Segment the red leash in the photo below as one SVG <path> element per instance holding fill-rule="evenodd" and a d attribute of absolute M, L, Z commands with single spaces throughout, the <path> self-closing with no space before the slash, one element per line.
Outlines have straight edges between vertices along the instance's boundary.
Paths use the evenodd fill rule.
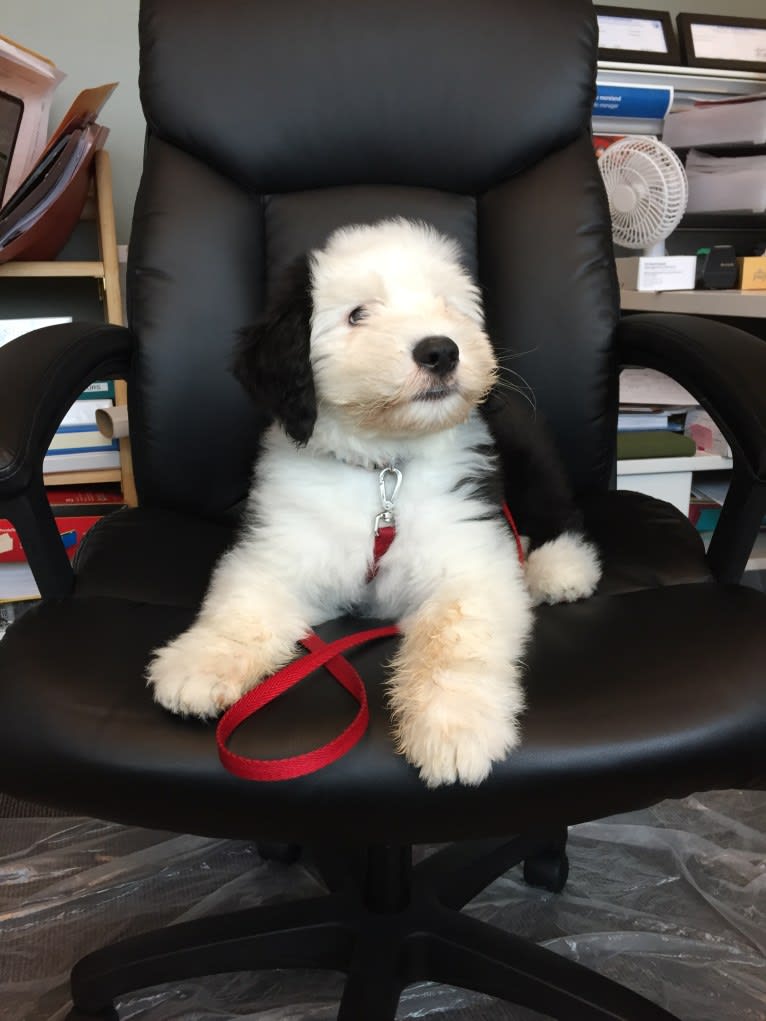
<path fill-rule="evenodd" d="M 398 634 L 397 625 L 389 625 L 355 633 L 327 644 L 313 632 L 300 641 L 310 654 L 292 662 L 254 688 L 231 706 L 218 723 L 216 735 L 220 760 L 227 770 L 244 779 L 267 781 L 292 779 L 317 771 L 346 754 L 361 738 L 368 726 L 369 712 L 365 687 L 357 671 L 341 654 L 351 648 L 369 641 Z M 323 746 L 303 754 L 281 759 L 268 760 L 249 758 L 235 754 L 226 747 L 226 743 L 233 732 L 243 721 L 321 666 L 325 667 L 359 703 L 359 710 L 350 725 L 337 737 Z"/>
<path fill-rule="evenodd" d="M 248 692 L 224 713 L 217 725 L 216 736 L 220 761 L 228 771 L 243 779 L 265 781 L 292 779 L 315 772 L 336 761 L 352 749 L 366 731 L 369 721 L 369 711 L 364 684 L 356 669 L 341 655 L 352 648 L 373 640 L 399 634 L 397 625 L 387 625 L 358 632 L 328 643 L 312 632 L 300 641 L 309 653 L 292 662 Z M 281 759 L 256 759 L 239 755 L 228 749 L 227 743 L 232 734 L 246 719 L 323 665 L 360 705 L 354 719 L 340 735 L 324 745 L 306 753 Z M 380 559 L 388 550 L 395 538 L 395 529 L 391 524 L 376 529 L 372 564 L 368 576 L 368 582 L 377 574 Z M 520 562 L 524 562 L 523 548 L 515 522 L 505 501 L 503 513 L 513 532 Z"/>

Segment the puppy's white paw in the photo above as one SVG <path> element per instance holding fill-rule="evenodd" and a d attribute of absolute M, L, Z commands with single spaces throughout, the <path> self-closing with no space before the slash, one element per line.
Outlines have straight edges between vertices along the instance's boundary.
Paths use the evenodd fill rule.
<path fill-rule="evenodd" d="M 147 682 L 153 687 L 155 701 L 171 711 L 181 715 L 192 715 L 205 719 L 217 716 L 266 675 L 256 649 L 252 644 L 238 642 L 204 626 L 196 625 L 156 652 L 147 669 Z"/>
<path fill-rule="evenodd" d="M 534 603 L 549 603 L 570 602 L 593 595 L 601 576 L 601 569 L 596 548 L 580 534 L 567 532 L 535 549 L 528 555 L 526 563 L 526 581 Z"/>
<path fill-rule="evenodd" d="M 513 682 L 508 697 L 498 705 L 488 699 L 470 695 L 470 689 L 482 685 L 481 665 L 477 663 L 476 672 L 469 675 L 449 674 L 436 678 L 426 698 L 393 700 L 398 750 L 419 770 L 421 778 L 429 788 L 457 782 L 471 786 L 477 785 L 487 777 L 494 763 L 503 759 L 520 741 L 517 719 L 523 700 L 521 691 Z"/>

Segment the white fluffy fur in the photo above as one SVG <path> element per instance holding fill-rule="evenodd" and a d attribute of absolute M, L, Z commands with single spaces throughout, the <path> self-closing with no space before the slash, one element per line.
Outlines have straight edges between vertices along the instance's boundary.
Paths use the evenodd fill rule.
<path fill-rule="evenodd" d="M 428 228 L 394 220 L 379 226 L 339 230 L 312 260 L 313 304 L 311 355 L 318 402 L 318 419 L 309 443 L 300 448 L 275 424 L 267 434 L 250 497 L 247 524 L 238 544 L 219 561 L 195 625 L 156 653 L 147 673 L 157 701 L 174 712 L 211 718 L 293 657 L 296 643 L 309 628 L 351 609 L 398 621 L 404 634 L 388 681 L 397 745 L 430 787 L 455 781 L 476 785 L 518 743 L 523 697 L 518 668 L 532 624 L 532 599 L 502 516 L 486 521 L 487 505 L 458 484 L 487 465 L 488 430 L 474 408 L 494 381 L 495 361 L 483 328 L 478 292 L 458 263 L 454 245 Z M 526 575 L 535 600 L 571 599 L 592 591 L 596 570 L 578 537 L 564 536 L 531 555 Z M 373 545 L 373 525 L 379 510 L 379 469 L 394 463 L 404 478 L 396 508 L 397 536 L 372 582 L 366 581 Z M 411 350 L 422 337 L 451 336 L 461 349 L 451 391 L 436 399 L 422 399 L 434 377 L 414 362 Z M 368 316 L 353 326 L 348 313 L 362 304 Z"/>
<path fill-rule="evenodd" d="M 534 604 L 545 603 L 571 602 L 593 594 L 601 577 L 601 568 L 597 553 L 593 546 L 580 535 L 572 532 L 565 532 L 531 552 L 526 561 L 526 579 Z"/>

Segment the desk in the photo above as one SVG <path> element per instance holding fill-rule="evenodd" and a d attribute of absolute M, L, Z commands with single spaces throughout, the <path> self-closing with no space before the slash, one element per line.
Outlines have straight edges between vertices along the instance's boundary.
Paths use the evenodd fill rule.
<path fill-rule="evenodd" d="M 617 489 L 638 491 L 673 504 L 686 516 L 689 512 L 693 472 L 732 469 L 732 459 L 717 455 L 699 453 L 693 456 L 629 459 L 617 461 Z"/>
<path fill-rule="evenodd" d="M 766 291 L 750 291 L 730 290 L 712 291 L 704 290 L 682 291 L 640 292 L 621 288 L 620 293 L 621 309 L 625 311 L 658 312 L 669 312 L 708 316 L 759 318 L 766 318 Z"/>

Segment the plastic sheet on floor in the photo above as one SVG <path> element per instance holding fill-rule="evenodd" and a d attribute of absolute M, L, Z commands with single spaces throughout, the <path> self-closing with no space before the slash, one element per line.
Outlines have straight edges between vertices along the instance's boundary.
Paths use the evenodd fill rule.
<path fill-rule="evenodd" d="M 702 794 L 634 813 L 573 827 L 569 838 L 570 878 L 564 893 L 557 895 L 525 886 L 519 868 L 513 869 L 476 898 L 466 910 L 482 919 L 532 939 L 642 992 L 686 1021 L 764 1021 L 766 1017 L 766 793 L 727 791 Z M 77 958 L 105 943 L 176 921 L 318 893 L 318 882 L 307 867 L 261 860 L 253 844 L 159 833 L 86 819 L 0 819 L 0 1020 L 7 1021 L 63 1021 L 68 1011 L 68 970 Z M 268 971 L 210 977 L 126 995 L 119 1003 L 120 1021 L 328 1021 L 336 1016 L 343 976 L 317 971 Z M 442 1021 L 529 1021 L 542 1015 L 454 988 L 423 983 L 404 990 L 397 1018 Z"/>

